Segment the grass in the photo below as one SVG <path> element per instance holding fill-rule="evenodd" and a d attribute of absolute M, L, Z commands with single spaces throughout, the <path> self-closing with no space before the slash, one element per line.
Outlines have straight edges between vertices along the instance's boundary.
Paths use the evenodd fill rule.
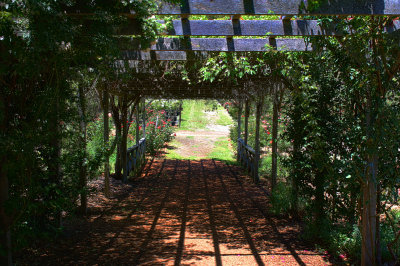
<path fill-rule="evenodd" d="M 236 160 L 232 151 L 229 145 L 229 141 L 223 137 L 219 139 L 214 143 L 214 147 L 210 154 L 209 153 L 208 158 L 217 160 L 222 161 L 234 163 Z"/>
<path fill-rule="evenodd" d="M 210 125 L 217 125 L 226 126 L 230 125 L 234 122 L 231 117 L 217 101 L 193 100 L 185 100 L 183 103 L 182 122 L 179 130 L 189 130 L 194 131 L 205 128 Z M 222 137 L 215 140 L 213 148 L 205 158 L 218 160 L 219 161 L 223 161 L 229 164 L 234 164 L 236 160 L 227 137 Z M 199 145 L 193 145 L 193 156 L 185 157 L 179 154 L 176 149 L 183 144 L 174 139 L 169 145 L 176 148 L 169 149 L 166 155 L 166 159 L 189 160 L 195 160 L 204 159 L 204 157 L 196 156 L 195 149 L 199 147 Z M 218 104 L 217 114 L 210 117 L 206 115 L 205 111 L 208 110 L 210 111 Z M 186 139 L 195 139 L 195 136 L 186 136 Z"/>
<path fill-rule="evenodd" d="M 182 121 L 180 130 L 188 130 L 205 129 L 209 125 L 213 124 L 225 126 L 232 125 L 233 121 L 229 114 L 228 114 L 220 104 L 218 107 L 217 112 L 217 116 L 214 121 L 210 121 L 210 119 L 205 115 L 204 111 L 212 109 L 211 106 L 213 103 L 208 102 L 204 100 L 197 101 L 191 100 L 184 100 L 183 103 Z M 214 102 L 215 106 L 218 102 Z"/>
<path fill-rule="evenodd" d="M 234 124 L 233 123 L 233 119 L 231 117 L 225 110 L 222 106 L 219 106 L 218 111 L 218 118 L 216 122 L 218 126 L 219 125 L 226 126 Z"/>
<path fill-rule="evenodd" d="M 205 129 L 208 123 L 207 117 L 205 116 L 203 111 L 206 109 L 206 105 L 204 100 L 197 101 L 191 100 L 184 100 L 183 103 L 182 121 L 181 125 L 180 130 L 188 130 Z"/>

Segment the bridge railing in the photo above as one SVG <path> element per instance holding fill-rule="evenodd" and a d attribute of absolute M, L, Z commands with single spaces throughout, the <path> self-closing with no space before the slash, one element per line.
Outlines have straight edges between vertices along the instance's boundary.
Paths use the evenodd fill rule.
<path fill-rule="evenodd" d="M 239 162 L 250 175 L 250 176 L 254 177 L 256 173 L 256 154 L 255 150 L 248 145 L 246 145 L 243 139 L 239 138 L 238 141 L 238 160 Z"/>
<path fill-rule="evenodd" d="M 128 176 L 131 175 L 135 176 L 139 173 L 140 173 L 146 162 L 145 156 L 146 148 L 146 139 L 142 138 L 137 145 L 135 145 L 131 147 L 127 150 L 127 172 Z"/>

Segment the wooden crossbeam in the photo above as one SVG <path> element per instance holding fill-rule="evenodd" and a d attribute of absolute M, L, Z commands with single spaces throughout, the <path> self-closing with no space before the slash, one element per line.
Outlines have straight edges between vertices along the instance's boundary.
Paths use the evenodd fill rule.
<path fill-rule="evenodd" d="M 300 15 L 304 14 L 311 15 L 400 15 L 400 0 L 336 0 L 324 1 L 321 6 L 312 10 L 308 10 L 308 0 L 211 0 L 182 0 L 181 5 L 173 5 L 165 3 L 162 5 L 158 13 L 162 15 L 178 15 L 182 14 L 203 15 L 266 15 L 270 14 L 281 15 Z"/>
<path fill-rule="evenodd" d="M 280 51 L 284 50 L 291 51 L 308 51 L 312 50 L 311 45 L 306 43 L 303 39 L 255 39 L 205 38 L 190 38 L 189 41 L 176 38 L 159 38 L 155 44 L 151 46 L 150 51 L 196 51 L 219 52 L 245 52 L 249 51 L 260 52 L 268 50 L 267 46 Z M 132 50 L 123 52 L 125 59 L 132 59 L 137 60 L 141 58 L 145 60 L 149 60 L 152 58 L 146 58 L 148 54 L 136 51 L 141 49 L 140 42 L 136 39 L 129 40 L 129 45 Z M 170 56 L 172 61 L 173 52 L 162 55 L 166 57 Z M 128 44 L 124 44 L 125 48 Z M 181 60 L 184 60 L 183 55 Z"/>
<path fill-rule="evenodd" d="M 165 33 L 166 35 L 181 36 L 267 36 L 321 36 L 339 36 L 344 34 L 336 30 L 333 24 L 331 28 L 322 28 L 319 24 L 317 20 L 289 20 L 284 20 L 201 20 L 173 20 L 171 29 L 168 29 Z M 124 35 L 135 35 L 140 34 L 140 30 L 137 25 L 139 24 L 133 19 L 117 33 Z M 385 31 L 390 33 L 400 29 L 400 21 L 394 21 L 394 24 L 385 28 Z M 165 21 L 159 21 L 160 24 L 165 24 Z"/>

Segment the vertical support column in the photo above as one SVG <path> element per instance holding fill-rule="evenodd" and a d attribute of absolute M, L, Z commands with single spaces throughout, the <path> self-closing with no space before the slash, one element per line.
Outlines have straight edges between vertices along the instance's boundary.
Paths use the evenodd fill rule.
<path fill-rule="evenodd" d="M 0 253 L 0 264 L 5 265 L 12 266 L 12 260 L 11 237 L 10 224 L 11 222 L 10 217 L 6 214 L 5 205 L 9 197 L 9 183 L 7 174 L 5 169 L 4 164 L 0 164 L 0 244 L 4 249 L 5 253 Z M 4 156 L 2 159 L 1 157 L 1 162 L 4 162 L 6 160 Z"/>
<path fill-rule="evenodd" d="M 262 111 L 262 109 L 264 101 L 264 97 L 262 95 L 260 99 L 258 99 L 258 100 L 256 108 L 256 125 L 255 144 L 255 148 L 254 177 L 254 182 L 258 183 L 259 181 L 259 174 L 260 154 L 260 123 Z"/>
<path fill-rule="evenodd" d="M 179 109 L 179 129 L 181 127 L 181 123 L 182 111 L 182 104 L 181 102 Z"/>
<path fill-rule="evenodd" d="M 127 181 L 128 176 L 127 161 L 127 145 L 128 125 L 127 120 L 128 104 L 128 100 L 126 95 L 124 95 L 123 98 L 122 110 L 120 111 L 122 112 L 121 119 L 121 124 L 123 125 L 122 132 L 121 154 L 122 160 L 123 178 L 123 182 L 126 183 Z"/>
<path fill-rule="evenodd" d="M 143 138 L 146 138 L 146 101 L 144 97 L 143 99 L 143 111 L 142 115 L 143 123 Z"/>
<path fill-rule="evenodd" d="M 242 99 L 239 99 L 238 112 L 238 118 L 237 135 L 238 135 L 237 140 L 237 158 L 238 162 L 240 160 L 240 156 L 239 152 L 240 148 L 239 139 L 241 139 L 241 125 L 242 107 Z"/>
<path fill-rule="evenodd" d="M 108 88 L 106 84 L 103 91 L 103 120 L 104 130 L 103 132 L 104 146 L 107 147 L 107 151 L 105 156 L 104 169 L 104 192 L 106 196 L 106 197 L 110 197 L 110 178 L 109 151 L 109 118 L 108 114 L 109 110 L 109 97 Z"/>
<path fill-rule="evenodd" d="M 136 128 L 136 145 L 138 145 L 140 140 L 140 134 L 139 130 L 140 122 L 140 106 L 139 102 L 138 102 L 135 107 L 135 112 Z"/>
<path fill-rule="evenodd" d="M 244 141 L 245 145 L 248 145 L 248 134 L 249 136 L 248 129 L 248 124 L 250 109 L 250 104 L 249 99 L 246 99 L 245 104 L 245 132 Z"/>
<path fill-rule="evenodd" d="M 272 191 L 275 187 L 277 182 L 277 149 L 278 127 L 279 105 L 279 96 L 278 89 L 279 91 L 279 86 L 278 84 L 274 84 L 273 93 L 273 117 L 272 138 L 272 155 L 271 176 L 271 183 Z"/>

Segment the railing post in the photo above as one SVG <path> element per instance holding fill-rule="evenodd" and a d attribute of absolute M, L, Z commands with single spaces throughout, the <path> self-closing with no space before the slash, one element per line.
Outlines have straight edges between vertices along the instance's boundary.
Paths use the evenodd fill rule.
<path fill-rule="evenodd" d="M 264 100 L 262 96 L 261 99 L 258 100 L 256 110 L 256 125 L 255 144 L 255 151 L 254 170 L 254 180 L 257 184 L 259 181 L 259 173 L 260 153 L 260 123 L 262 111 Z"/>
<path fill-rule="evenodd" d="M 240 159 L 240 152 L 239 154 L 240 148 L 240 141 L 239 141 L 241 138 L 241 124 L 242 106 L 242 101 L 240 98 L 239 103 L 238 114 L 238 118 L 237 135 L 238 135 L 237 140 L 237 160 L 239 163 Z"/>
<path fill-rule="evenodd" d="M 247 145 L 248 145 L 248 124 L 250 109 L 250 103 L 248 99 L 246 99 L 245 104 L 245 129 L 244 144 Z"/>

